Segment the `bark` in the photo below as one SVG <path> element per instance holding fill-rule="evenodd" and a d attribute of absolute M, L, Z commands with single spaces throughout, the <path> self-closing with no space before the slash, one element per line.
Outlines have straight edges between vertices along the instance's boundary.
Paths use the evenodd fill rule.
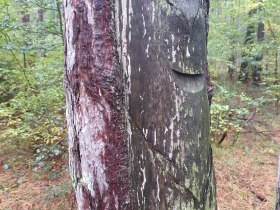
<path fill-rule="evenodd" d="M 125 123 L 123 90 L 121 69 L 117 59 L 116 44 L 115 40 L 113 18 L 112 14 L 113 8 L 112 0 L 101 0 L 99 1 L 65 1 L 66 41 L 66 71 L 65 80 L 67 103 L 67 114 L 69 138 L 69 148 L 70 170 L 75 190 L 79 209 L 130 209 L 131 204 L 130 195 L 129 169 L 127 136 L 126 132 Z"/>
<path fill-rule="evenodd" d="M 209 71 L 209 67 L 207 59 L 205 57 L 206 63 L 206 67 L 205 74 L 207 75 L 206 78 L 207 88 L 207 92 L 209 104 L 209 106 L 211 106 L 213 95 L 214 97 L 214 90 L 211 79 Z M 206 13 L 205 19 L 206 25 L 206 47 L 207 45 L 208 36 L 209 28 L 209 14 L 210 4 L 209 0 L 205 0 L 204 5 L 204 10 Z"/>
<path fill-rule="evenodd" d="M 152 0 L 94 0 L 64 0 L 65 16 L 65 34 L 66 60 L 65 83 L 69 140 L 70 169 L 79 209 L 129 209 L 216 209 L 212 154 L 209 139 L 209 108 L 207 92 L 207 74 L 206 49 L 208 1 Z"/>

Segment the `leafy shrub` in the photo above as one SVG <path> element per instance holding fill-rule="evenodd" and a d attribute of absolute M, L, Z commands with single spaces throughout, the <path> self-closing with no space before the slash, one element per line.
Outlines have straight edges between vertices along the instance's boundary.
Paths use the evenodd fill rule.
<path fill-rule="evenodd" d="M 218 84 L 218 83 L 214 82 L 215 88 L 215 94 L 213 99 L 213 103 L 211 107 L 211 137 L 213 142 L 219 142 L 224 134 L 225 135 L 229 132 L 227 131 L 239 132 L 244 122 L 245 118 L 250 112 L 253 107 L 250 104 L 254 101 L 248 97 L 243 93 L 239 94 L 239 93 L 233 90 L 229 90 L 229 87 L 225 87 Z"/>

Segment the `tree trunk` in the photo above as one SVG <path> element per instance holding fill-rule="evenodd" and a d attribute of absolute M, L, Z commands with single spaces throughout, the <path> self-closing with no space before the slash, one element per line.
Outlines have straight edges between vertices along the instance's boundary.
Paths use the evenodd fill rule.
<path fill-rule="evenodd" d="M 62 3 L 58 0 L 56 0 L 55 4 L 56 2 L 57 15 L 58 13 L 59 26 L 60 34 L 62 39 L 62 43 L 64 44 L 64 40 L 63 27 L 63 21 L 62 6 L 61 8 Z"/>
<path fill-rule="evenodd" d="M 241 57 L 241 61 L 240 72 L 238 80 L 244 82 L 244 83 L 248 82 L 250 78 L 249 75 L 249 71 L 248 66 L 249 68 L 251 61 L 252 63 L 252 56 L 249 48 L 248 50 L 247 48 L 247 52 L 243 52 Z M 251 23 L 247 28 L 247 30 L 245 39 L 244 46 L 247 46 L 248 48 L 252 45 L 254 41 L 254 37 L 253 37 L 255 29 L 255 28 Z M 250 14 L 251 10 L 249 13 Z"/>
<path fill-rule="evenodd" d="M 231 82 L 233 79 L 234 74 L 235 70 L 235 55 L 233 54 L 231 54 L 228 60 L 228 72 Z"/>
<path fill-rule="evenodd" d="M 65 36 L 66 58 L 65 83 L 69 140 L 70 169 L 79 209 L 110 209 L 132 210 L 141 209 L 216 209 L 214 177 L 212 155 L 209 139 L 209 109 L 207 93 L 207 76 L 206 49 L 208 1 L 196 1 L 170 0 L 163 1 L 149 0 L 92 0 L 64 0 L 65 16 Z"/>
<path fill-rule="evenodd" d="M 22 7 L 21 9 L 21 13 L 20 22 L 23 24 L 30 23 L 30 16 L 27 11 L 28 5 L 28 1 L 24 0 L 20 0 L 20 4 L 21 2 L 20 6 Z"/>
<path fill-rule="evenodd" d="M 257 52 L 257 55 L 254 56 L 254 61 L 255 61 L 253 65 L 252 66 L 252 73 L 253 83 L 256 87 L 257 86 L 261 83 L 261 81 L 262 63 L 261 62 L 263 58 L 263 53 L 262 49 Z M 263 22 L 259 22 L 258 24 L 257 31 L 257 39 L 259 45 L 264 39 L 264 24 Z"/>
<path fill-rule="evenodd" d="M 38 22 L 43 22 L 44 20 L 44 10 L 42 9 L 38 9 L 36 13 L 37 21 Z"/>
<path fill-rule="evenodd" d="M 242 53 L 241 64 L 240 69 L 239 80 L 245 83 L 249 81 L 250 80 L 249 73 L 249 66 L 252 70 L 252 77 L 253 85 L 257 86 L 260 84 L 261 80 L 262 65 L 261 62 L 263 58 L 263 54 L 262 49 L 256 51 L 253 46 L 253 45 L 257 45 L 261 43 L 264 39 L 264 23 L 260 21 L 259 21 L 257 25 L 257 27 L 255 27 L 255 25 L 251 23 L 248 27 L 244 45 L 248 48 L 246 53 Z M 260 7 L 249 10 L 249 17 L 251 18 L 258 13 L 262 9 L 260 5 Z M 263 1 L 259 0 L 257 1 L 261 2 Z M 256 33 L 256 38 L 255 36 Z"/>
<path fill-rule="evenodd" d="M 275 210 L 280 210 L 280 155 L 278 158 L 278 172 L 276 186 L 276 197 Z"/>

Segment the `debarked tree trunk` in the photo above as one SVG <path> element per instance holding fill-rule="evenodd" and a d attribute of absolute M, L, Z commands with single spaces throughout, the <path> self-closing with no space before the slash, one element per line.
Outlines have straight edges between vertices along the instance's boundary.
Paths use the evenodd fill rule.
<path fill-rule="evenodd" d="M 142 210 L 197 209 L 216 209 L 215 190 L 211 149 L 209 139 L 209 109 L 206 82 L 207 72 L 206 52 L 208 1 L 202 0 L 64 0 L 65 16 L 65 84 L 69 141 L 69 154 L 70 170 L 79 210 L 95 209 Z"/>

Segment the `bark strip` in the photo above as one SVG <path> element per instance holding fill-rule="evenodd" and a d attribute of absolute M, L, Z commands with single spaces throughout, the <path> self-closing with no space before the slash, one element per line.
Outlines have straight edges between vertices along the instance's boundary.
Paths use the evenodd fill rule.
<path fill-rule="evenodd" d="M 65 86 L 67 97 L 67 113 L 69 137 L 70 163 L 70 168 L 75 189 L 79 209 L 130 209 L 130 199 L 129 195 L 130 186 L 128 173 L 127 145 L 125 127 L 122 73 L 117 58 L 113 19 L 113 4 L 111 0 L 79 1 L 70 1 L 65 1 L 65 9 L 66 23 L 65 27 L 66 35 L 66 63 Z"/>

